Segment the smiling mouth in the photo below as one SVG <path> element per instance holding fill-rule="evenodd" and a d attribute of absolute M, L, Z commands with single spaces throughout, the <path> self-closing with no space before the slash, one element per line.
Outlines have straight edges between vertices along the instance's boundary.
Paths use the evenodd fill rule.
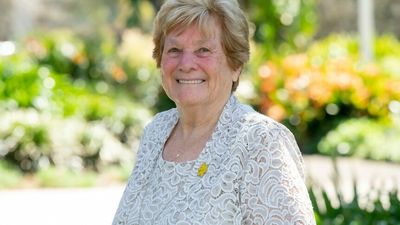
<path fill-rule="evenodd" d="M 200 84 L 204 82 L 206 81 L 204 80 L 200 80 L 202 79 L 196 80 L 182 80 L 178 79 L 177 82 L 181 84 Z"/>

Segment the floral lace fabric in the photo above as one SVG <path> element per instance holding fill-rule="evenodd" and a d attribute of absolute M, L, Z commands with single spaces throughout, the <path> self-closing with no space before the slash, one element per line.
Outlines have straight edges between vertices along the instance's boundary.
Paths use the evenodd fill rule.
<path fill-rule="evenodd" d="M 304 181 L 303 164 L 301 155 L 293 136 L 287 128 L 267 117 L 256 112 L 249 107 L 238 102 L 233 95 L 226 104 L 211 138 L 206 144 L 202 152 L 196 160 L 181 163 L 167 162 L 162 157 L 162 149 L 167 139 L 178 120 L 178 111 L 174 109 L 158 114 L 153 121 L 146 128 L 142 137 L 135 167 L 128 182 L 113 221 L 113 225 L 145 225 L 149 224 L 158 225 L 210 224 L 214 225 L 271 224 L 288 224 L 304 225 L 315 224 L 312 208 Z M 198 171 L 202 164 L 207 164 L 207 170 L 203 176 L 198 176 Z"/>

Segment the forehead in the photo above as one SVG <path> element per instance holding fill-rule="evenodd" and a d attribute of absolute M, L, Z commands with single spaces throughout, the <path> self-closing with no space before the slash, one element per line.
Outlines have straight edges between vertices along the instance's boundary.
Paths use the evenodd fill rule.
<path fill-rule="evenodd" d="M 217 40 L 220 41 L 221 39 L 221 26 L 215 19 L 211 18 L 205 23 L 194 23 L 186 25 L 179 25 L 169 31 L 166 35 L 166 42 L 171 42 L 179 41 L 182 37 L 190 40 L 185 41 L 206 42 Z"/>

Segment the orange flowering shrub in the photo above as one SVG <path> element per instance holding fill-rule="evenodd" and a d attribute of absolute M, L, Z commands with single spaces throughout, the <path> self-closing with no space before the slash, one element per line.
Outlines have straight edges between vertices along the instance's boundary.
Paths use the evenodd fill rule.
<path fill-rule="evenodd" d="M 334 127 L 341 121 L 347 118 L 363 116 L 377 118 L 385 118 L 392 114 L 390 107 L 391 103 L 400 101 L 400 43 L 393 37 L 382 37 L 376 40 L 376 59 L 369 63 L 363 63 L 358 54 L 358 44 L 355 38 L 339 36 L 332 36 L 313 45 L 305 52 L 273 59 L 262 64 L 258 69 L 257 84 L 260 98 L 258 106 L 260 111 L 279 121 L 287 122 L 288 126 L 292 126 L 298 135 L 299 142 L 313 142 L 308 148 L 314 148 L 317 140 L 325 133 Z M 316 150 L 309 149 L 305 151 L 312 152 Z"/>

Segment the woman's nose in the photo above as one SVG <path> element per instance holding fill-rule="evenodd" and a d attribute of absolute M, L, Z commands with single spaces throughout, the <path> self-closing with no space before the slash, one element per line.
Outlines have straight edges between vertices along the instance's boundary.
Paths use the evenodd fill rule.
<path fill-rule="evenodd" d="M 180 71 L 185 72 L 189 72 L 193 70 L 195 70 L 196 65 L 195 60 L 195 56 L 193 53 L 187 52 L 182 52 L 179 62 L 179 63 L 178 67 Z"/>

